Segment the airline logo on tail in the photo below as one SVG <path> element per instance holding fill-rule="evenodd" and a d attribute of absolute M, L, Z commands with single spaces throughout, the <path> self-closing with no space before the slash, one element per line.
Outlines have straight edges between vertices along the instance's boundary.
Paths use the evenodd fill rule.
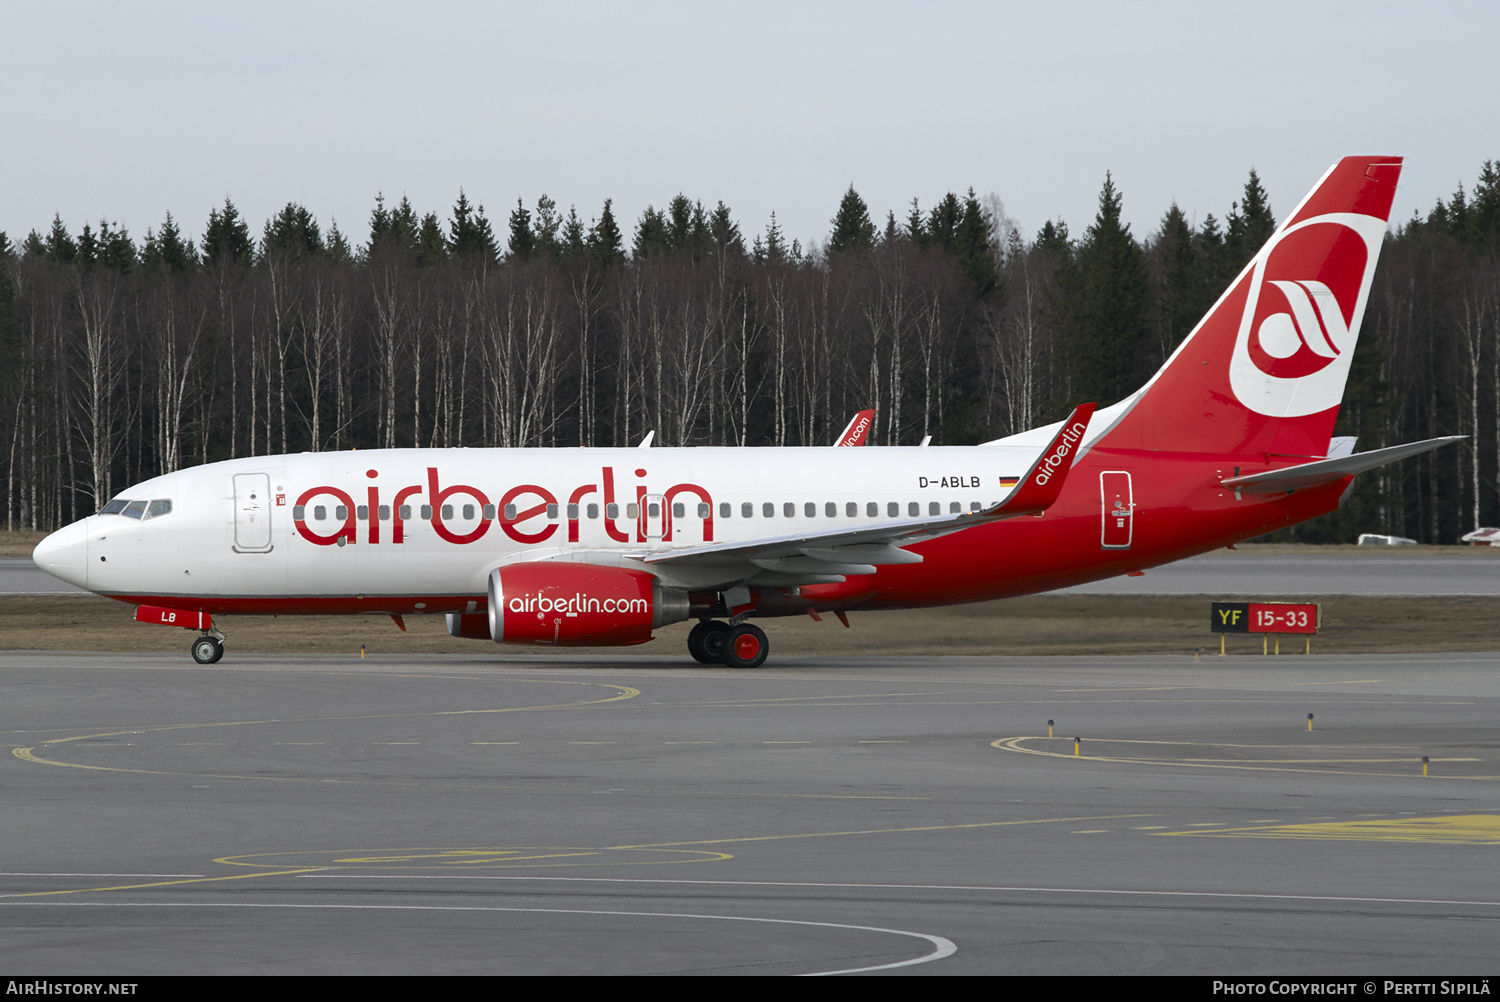
<path fill-rule="evenodd" d="M 1330 213 L 1295 222 L 1279 231 L 1255 259 L 1249 294 L 1241 319 L 1230 365 L 1230 384 L 1238 400 L 1255 413 L 1282 419 L 1320 413 L 1340 403 L 1386 224 L 1383 219 L 1357 213 Z"/>

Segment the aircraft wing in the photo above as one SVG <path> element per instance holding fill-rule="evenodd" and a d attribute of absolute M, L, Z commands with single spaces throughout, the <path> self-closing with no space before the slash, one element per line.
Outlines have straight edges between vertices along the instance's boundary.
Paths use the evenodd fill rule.
<path fill-rule="evenodd" d="M 768 580 L 763 572 L 782 575 L 798 577 L 804 584 L 816 580 L 843 580 L 839 575 L 875 573 L 876 565 L 922 562 L 921 556 L 902 550 L 902 546 L 980 525 L 1024 515 L 1039 515 L 1052 505 L 1059 496 L 1095 406 L 1092 402 L 1076 408 L 1010 495 L 995 505 L 982 511 L 917 518 L 897 519 L 860 527 L 841 527 L 636 554 L 647 565 L 742 568 L 742 579 L 758 575 L 757 580 Z"/>
<path fill-rule="evenodd" d="M 1387 448 L 1226 479 L 1221 482 L 1224 487 L 1247 493 L 1280 493 L 1316 486 L 1370 470 L 1394 461 L 1421 454 L 1462 439 L 1467 436 L 1447 436 Z"/>

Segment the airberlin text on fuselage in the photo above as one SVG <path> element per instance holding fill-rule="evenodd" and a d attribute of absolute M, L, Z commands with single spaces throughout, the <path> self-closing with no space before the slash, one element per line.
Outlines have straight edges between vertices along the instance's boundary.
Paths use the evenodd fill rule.
<path fill-rule="evenodd" d="M 1087 422 L 1076 422 L 1064 431 L 1055 449 L 1038 466 L 1035 482 L 1039 487 L 1047 484 L 1054 472 L 1061 467 L 1087 429 Z"/>
<path fill-rule="evenodd" d="M 383 543 L 382 506 L 389 508 L 389 543 L 404 543 L 407 518 L 402 513 L 417 496 L 430 511 L 430 523 L 438 538 L 460 545 L 476 542 L 489 531 L 490 519 L 482 516 L 465 532 L 456 532 L 447 525 L 443 508 L 455 497 L 472 502 L 480 514 L 492 503 L 488 494 L 475 486 L 459 484 L 441 487 L 438 467 L 427 467 L 427 483 L 404 486 L 387 498 L 377 484 L 366 486 L 367 515 L 365 541 L 372 544 Z M 504 491 L 495 504 L 496 520 L 505 534 L 517 542 L 534 544 L 547 541 L 566 523 L 568 542 L 579 541 L 579 520 L 575 509 L 562 523 L 549 520 L 558 516 L 559 496 L 539 484 L 519 484 Z M 333 485 L 321 485 L 304 490 L 295 501 L 293 522 L 299 535 L 317 545 L 347 545 L 360 541 L 354 494 Z M 317 497 L 333 498 L 345 514 L 334 531 L 327 535 L 313 530 L 297 513 Z M 616 504 L 614 468 L 603 467 L 599 483 L 580 485 L 568 494 L 566 504 L 575 507 L 591 496 L 601 496 L 604 507 Z M 643 505 L 633 533 L 619 528 L 614 518 L 605 517 L 604 529 L 615 542 L 646 541 L 644 505 L 649 490 L 644 483 L 635 484 L 635 496 L 626 499 L 629 504 Z M 702 486 L 682 482 L 661 493 L 668 512 L 677 495 L 690 494 L 709 511 L 703 522 L 703 542 L 713 541 L 713 498 Z M 521 527 L 525 522 L 546 514 L 549 523 L 529 532 Z M 664 540 L 672 540 L 672 517 L 663 512 Z M 380 474 L 371 468 L 365 475 L 373 481 Z M 646 477 L 645 469 L 636 469 L 636 478 Z M 505 514 L 512 506 L 515 510 L 510 518 Z"/>

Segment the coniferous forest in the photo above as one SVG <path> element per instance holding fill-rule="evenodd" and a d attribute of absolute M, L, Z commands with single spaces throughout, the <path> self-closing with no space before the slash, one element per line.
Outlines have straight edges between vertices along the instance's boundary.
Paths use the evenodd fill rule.
<path fill-rule="evenodd" d="M 291 202 L 255 233 L 230 200 L 214 210 L 202 235 L 184 234 L 170 216 L 138 237 L 105 219 L 73 231 L 61 218 L 17 241 L 0 231 L 0 426 L 7 528 L 49 529 L 91 513 L 127 484 L 187 466 L 244 456 L 311 450 L 395 447 L 634 445 L 651 429 L 657 445 L 827 446 L 856 409 L 876 408 L 872 445 L 975 444 L 1058 418 L 1081 400 L 1110 404 L 1137 388 L 1166 358 L 1274 229 L 1277 219 L 1254 170 L 1222 216 L 1193 221 L 1169 205 L 1153 233 L 1135 234 L 1120 220 L 1123 195 L 1106 175 L 1094 220 L 1080 235 L 1054 220 L 1029 239 L 1005 216 L 998 198 L 950 194 L 879 221 L 851 186 L 838 203 L 825 242 L 804 248 L 771 220 L 750 235 L 726 206 L 678 196 L 622 226 L 608 201 L 589 219 L 543 195 L 533 208 L 520 202 L 498 226 L 460 192 L 446 218 L 376 196 L 366 234 L 346 234 Z M 1280 535 L 1311 542 L 1348 541 L 1366 530 L 1449 544 L 1478 525 L 1500 525 L 1500 163 L 1486 161 L 1474 183 L 1417 217 L 1392 223 L 1382 252 L 1337 433 L 1358 436 L 1360 451 L 1453 433 L 1468 441 L 1362 477 L 1344 510 Z"/>

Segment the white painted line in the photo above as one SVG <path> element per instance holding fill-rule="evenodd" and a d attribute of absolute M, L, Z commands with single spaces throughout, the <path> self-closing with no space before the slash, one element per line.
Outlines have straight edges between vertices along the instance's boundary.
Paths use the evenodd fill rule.
<path fill-rule="evenodd" d="M 205 876 L 201 874 L 159 873 L 52 873 L 0 872 L 0 877 L 126 877 L 130 878 L 143 877 L 201 878 Z"/>
<path fill-rule="evenodd" d="M 989 892 L 1241 899 L 1280 901 L 1312 901 L 1438 905 L 1459 905 L 1500 908 L 1500 900 L 1473 900 L 1321 895 L 1275 894 L 1270 893 L 1084 888 L 990 885 L 947 885 L 725 880 L 721 881 L 654 878 L 562 877 L 558 876 L 493 876 L 473 874 L 370 874 L 311 873 L 299 875 L 295 879 L 366 879 L 411 880 L 441 879 L 454 880 L 605 882 L 612 883 L 677 885 L 896 890 L 939 890 Z"/>
<path fill-rule="evenodd" d="M 631 917 L 647 917 L 763 923 L 872 932 L 925 940 L 933 946 L 932 952 L 918 957 L 892 963 L 848 969 L 809 972 L 801 976 L 826 976 L 869 972 L 911 966 L 943 959 L 957 952 L 957 945 L 946 938 L 917 932 L 840 923 L 739 916 L 649 912 L 473 906 L 402 905 L 220 902 L 105 902 L 12 900 L 0 899 L 0 905 L 21 905 L 47 907 L 235 908 L 252 909 L 343 910 L 518 913 Z"/>

